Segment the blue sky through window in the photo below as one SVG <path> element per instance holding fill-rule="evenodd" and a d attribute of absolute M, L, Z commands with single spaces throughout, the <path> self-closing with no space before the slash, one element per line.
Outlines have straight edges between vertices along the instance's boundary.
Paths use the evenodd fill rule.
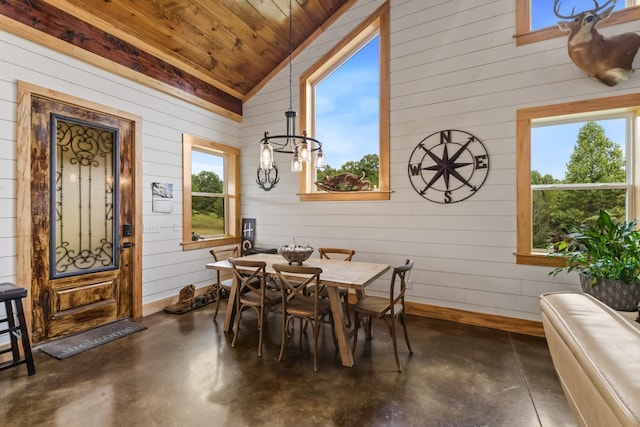
<path fill-rule="evenodd" d="M 223 157 L 195 150 L 192 150 L 192 157 L 191 161 L 192 165 L 192 174 L 196 174 L 196 175 L 202 171 L 210 171 L 215 173 L 224 181 L 224 161 Z"/>
<path fill-rule="evenodd" d="M 537 170 L 541 175 L 550 174 L 555 178 L 561 180 L 565 178 L 566 166 L 577 142 L 577 136 L 580 129 L 588 120 L 578 122 L 532 127 L 531 132 L 531 170 Z M 621 118 L 602 120 L 593 120 L 604 128 L 605 134 L 610 140 L 619 145 L 623 153 L 625 153 L 626 139 L 626 120 Z"/>
<path fill-rule="evenodd" d="M 376 36 L 333 72 L 315 86 L 316 114 L 315 137 L 323 143 L 326 164 L 338 169 L 347 161 L 358 161 L 366 154 L 379 153 L 379 37 Z"/>

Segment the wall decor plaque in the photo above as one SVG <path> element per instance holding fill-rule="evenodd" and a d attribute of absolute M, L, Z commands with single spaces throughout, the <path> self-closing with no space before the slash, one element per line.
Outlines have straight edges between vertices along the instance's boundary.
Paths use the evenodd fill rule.
<path fill-rule="evenodd" d="M 408 164 L 408 175 L 414 189 L 421 197 L 434 202 L 443 204 L 459 202 L 469 198 L 479 190 L 486 180 L 489 169 L 489 156 L 483 143 L 475 136 L 467 132 L 459 130 L 441 130 L 428 136 L 418 143 L 411 154 Z"/>

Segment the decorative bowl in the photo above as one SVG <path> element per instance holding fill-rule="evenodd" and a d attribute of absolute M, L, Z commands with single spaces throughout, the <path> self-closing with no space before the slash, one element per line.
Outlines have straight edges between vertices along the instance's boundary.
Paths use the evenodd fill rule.
<path fill-rule="evenodd" d="M 310 257 L 314 250 L 314 248 L 309 246 L 291 245 L 284 245 L 279 248 L 279 253 L 288 261 L 289 265 L 296 263 L 300 265 Z"/>

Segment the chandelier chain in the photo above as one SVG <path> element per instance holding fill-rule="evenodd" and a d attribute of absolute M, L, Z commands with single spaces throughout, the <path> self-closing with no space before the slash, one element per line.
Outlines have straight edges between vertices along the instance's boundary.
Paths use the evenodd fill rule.
<path fill-rule="evenodd" d="M 292 63 L 293 45 L 292 16 L 292 0 L 289 0 L 289 95 L 290 101 L 289 110 L 293 111 L 292 94 Z"/>
<path fill-rule="evenodd" d="M 293 0 L 289 0 L 289 110 L 285 112 L 286 122 L 286 134 L 276 135 L 270 135 L 265 131 L 260 143 L 260 159 L 256 180 L 259 187 L 266 191 L 270 191 L 279 182 L 278 170 L 273 157 L 274 152 L 292 154 L 291 168 L 292 172 L 301 172 L 303 162 L 312 162 L 313 166 L 317 168 L 324 167 L 324 156 L 322 152 L 322 143 L 316 139 L 307 135 L 305 130 L 300 135 L 296 134 L 295 127 L 296 113 L 293 109 L 293 69 L 292 65 L 293 55 Z M 311 157 L 311 153 L 316 153 L 315 160 Z"/>

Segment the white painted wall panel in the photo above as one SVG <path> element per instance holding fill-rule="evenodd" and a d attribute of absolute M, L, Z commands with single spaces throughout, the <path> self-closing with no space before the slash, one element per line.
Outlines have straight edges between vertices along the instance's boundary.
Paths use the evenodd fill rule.
<path fill-rule="evenodd" d="M 284 126 L 283 113 L 288 106 L 288 69 L 279 74 L 245 105 L 244 121 L 241 129 L 243 193 L 243 210 L 246 216 L 256 218 L 256 237 L 258 246 L 275 246 L 292 240 L 307 241 L 315 246 L 347 246 L 357 250 L 355 259 L 401 263 L 405 257 L 414 258 L 416 263 L 409 299 L 416 302 L 535 320 L 539 320 L 538 294 L 551 291 L 579 290 L 577 278 L 571 275 L 548 276 L 549 268 L 515 264 L 516 226 L 516 110 L 521 108 L 637 92 L 640 86 L 637 76 L 611 89 L 587 77 L 567 58 L 565 37 L 519 47 L 515 47 L 515 3 L 511 0 L 425 0 L 421 1 L 391 0 L 391 186 L 394 191 L 389 202 L 298 202 L 295 175 L 282 168 L 281 184 L 269 193 L 261 192 L 254 183 L 258 141 L 264 131 L 282 131 Z M 407 175 L 407 162 L 414 147 L 426 136 L 446 128 L 466 130 L 481 139 L 489 151 L 491 166 L 486 183 L 476 195 L 462 202 L 449 205 L 436 204 L 423 199 L 413 190 Z M 294 109 L 298 109 L 298 75 L 314 63 L 383 2 L 361 0 L 293 61 Z M 607 34 L 640 30 L 640 21 L 605 29 Z M 388 274 L 371 287 L 371 292 L 386 287 Z M 322 141 L 326 144 L 345 143 L 341 141 Z"/>
<path fill-rule="evenodd" d="M 0 253 L 0 280 L 15 279 L 15 119 L 16 80 L 21 79 L 143 116 L 143 223 L 159 228 L 159 232 L 144 234 L 143 259 L 143 303 L 175 295 L 180 287 L 190 283 L 200 285 L 213 282 L 213 273 L 201 267 L 211 259 L 207 250 L 184 252 L 180 249 L 182 164 L 181 135 L 185 132 L 241 148 L 242 214 L 256 219 L 256 245 L 276 247 L 295 240 L 320 246 L 344 246 L 356 249 L 356 260 L 401 264 L 408 256 L 416 261 L 409 297 L 410 301 L 539 321 L 538 294 L 556 290 L 578 291 L 577 279 L 570 275 L 548 276 L 549 268 L 515 265 L 516 219 L 515 116 L 519 108 L 637 92 L 640 88 L 638 76 L 611 89 L 589 78 L 570 61 L 566 53 L 566 37 L 515 47 L 515 2 L 511 0 L 391 0 L 391 188 L 391 200 L 379 202 L 298 202 L 298 175 L 288 172 L 288 159 L 277 157 L 281 165 L 281 181 L 272 192 L 264 192 L 255 185 L 258 142 L 266 130 L 272 134 L 285 132 L 284 111 L 289 107 L 287 67 L 244 105 L 244 121 L 240 124 L 0 31 L 0 200 L 0 239 L 4 248 Z M 412 150 L 426 136 L 445 128 L 466 130 L 482 140 L 490 154 L 491 168 L 485 185 L 474 197 L 452 205 L 435 204 L 420 197 L 413 189 L 407 175 L 407 163 Z M 293 108 L 299 111 L 298 77 L 382 4 L 384 0 L 360 0 L 293 61 Z M 152 214 L 150 187 L 153 181 L 174 183 L 173 214 Z M 605 34 L 640 30 L 640 21 L 602 29 Z M 373 294 L 387 286 L 389 272 L 370 289 Z M 328 145 L 345 141 L 322 141 Z"/>
<path fill-rule="evenodd" d="M 0 31 L 0 143 L 0 245 L 0 281 L 15 281 L 16 267 L 15 239 L 16 193 L 15 161 L 16 141 L 16 105 L 17 81 L 21 80 L 135 114 L 142 117 L 142 137 L 143 223 L 160 227 L 159 233 L 143 233 L 142 286 L 143 304 L 177 295 L 180 288 L 192 283 L 201 286 L 213 282 L 213 275 L 203 267 L 212 258 L 206 249 L 183 252 L 181 247 L 182 213 L 182 133 L 188 133 L 233 146 L 239 146 L 239 123 L 228 119 L 154 90 L 9 34 Z M 174 183 L 173 214 L 159 214 L 151 212 L 151 183 L 157 181 Z"/>

